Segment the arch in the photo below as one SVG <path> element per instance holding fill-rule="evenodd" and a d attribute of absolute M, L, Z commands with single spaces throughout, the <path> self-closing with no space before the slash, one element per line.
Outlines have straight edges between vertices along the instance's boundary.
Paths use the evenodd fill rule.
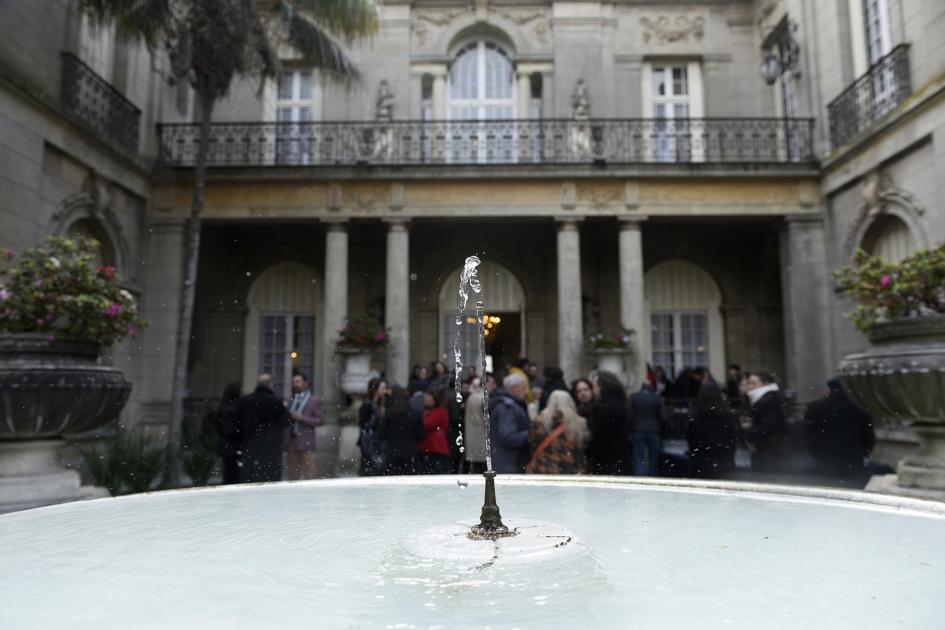
<path fill-rule="evenodd" d="M 120 223 L 107 203 L 103 204 L 99 196 L 83 192 L 78 192 L 66 197 L 53 213 L 49 231 L 52 235 L 61 236 L 76 235 L 78 225 L 78 233 L 85 236 L 92 236 L 101 244 L 103 260 L 111 259 L 107 264 L 113 265 L 124 280 L 128 280 L 129 247 L 124 237 Z"/>
<path fill-rule="evenodd" d="M 431 46 L 431 54 L 452 58 L 458 48 L 474 39 L 484 39 L 496 42 L 506 47 L 510 55 L 514 56 L 537 52 L 532 43 L 525 35 L 517 24 L 503 16 L 496 14 L 490 14 L 487 21 L 478 20 L 473 12 L 466 12 L 452 20 L 440 32 Z"/>
<path fill-rule="evenodd" d="M 320 284 L 316 272 L 309 266 L 294 262 L 280 262 L 267 267 L 252 283 L 247 293 L 246 303 L 248 308 L 245 330 L 243 364 L 243 391 L 250 391 L 255 385 L 255 379 L 261 371 L 271 372 L 277 395 L 288 395 L 287 382 L 293 370 L 305 371 L 311 382 L 317 382 L 315 373 L 322 364 L 318 353 L 317 334 L 321 311 L 321 297 L 317 288 Z"/>
<path fill-rule="evenodd" d="M 90 217 L 78 219 L 74 222 L 65 230 L 64 235 L 71 238 L 80 237 L 93 239 L 99 243 L 97 255 L 97 260 L 94 261 L 96 265 L 105 265 L 113 267 L 117 269 L 117 262 L 114 248 L 110 238 L 100 221 Z"/>
<path fill-rule="evenodd" d="M 858 216 L 848 231 L 845 245 L 847 258 L 852 258 L 856 250 L 870 244 L 866 238 L 876 222 L 880 222 L 885 217 L 894 217 L 903 223 L 909 231 L 918 250 L 930 247 L 930 243 L 922 222 L 926 209 L 919 199 L 907 190 L 895 185 L 887 173 L 868 176 L 863 185 L 866 202 L 861 206 Z"/>
<path fill-rule="evenodd" d="M 718 284 L 711 275 L 700 266 L 681 259 L 673 259 L 659 263 L 645 273 L 644 288 L 647 319 L 649 323 L 644 332 L 646 358 L 654 365 L 670 366 L 677 371 L 684 367 L 707 366 L 717 376 L 724 373 L 724 329 L 721 311 L 722 295 Z"/>
<path fill-rule="evenodd" d="M 914 234 L 907 224 L 894 214 L 883 214 L 872 221 L 863 236 L 860 247 L 872 255 L 878 256 L 886 262 L 896 263 L 916 252 L 919 248 Z"/>
<path fill-rule="evenodd" d="M 485 261 L 479 267 L 479 278 L 483 280 L 484 286 L 483 302 L 486 314 L 507 313 L 517 313 L 520 331 L 519 348 L 523 353 L 526 346 L 526 329 L 525 325 L 526 305 L 526 297 L 522 284 L 516 276 L 504 266 L 490 261 Z M 455 318 L 458 305 L 458 290 L 461 268 L 457 268 L 446 277 L 438 292 L 439 347 L 441 352 L 446 352 L 452 358 L 452 348 L 455 335 Z M 478 340 L 478 326 L 468 320 L 476 315 L 476 302 L 481 296 L 471 292 L 464 312 L 469 325 L 462 331 L 461 346 L 464 356 L 471 359 L 462 361 L 467 365 L 474 364 L 479 365 Z"/>

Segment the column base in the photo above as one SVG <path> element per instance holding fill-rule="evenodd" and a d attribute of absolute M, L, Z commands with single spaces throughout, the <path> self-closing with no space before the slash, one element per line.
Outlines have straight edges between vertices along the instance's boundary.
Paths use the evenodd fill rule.
<path fill-rule="evenodd" d="M 874 475 L 869 481 L 865 488 L 865 491 L 913 498 L 942 501 L 945 502 L 945 490 L 941 490 L 912 487 L 907 487 L 899 485 L 899 476 L 895 474 L 887 474 L 885 475 Z"/>
<path fill-rule="evenodd" d="M 62 471 L 49 474 L 18 477 L 0 477 L 0 513 L 4 513 L 87 499 L 109 497 L 107 489 L 94 486 L 82 486 L 80 478 L 76 471 Z"/>

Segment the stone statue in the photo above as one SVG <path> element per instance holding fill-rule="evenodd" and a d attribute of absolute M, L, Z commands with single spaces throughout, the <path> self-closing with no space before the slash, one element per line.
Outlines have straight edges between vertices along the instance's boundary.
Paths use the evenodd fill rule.
<path fill-rule="evenodd" d="M 377 121 L 388 122 L 392 120 L 393 106 L 394 97 L 390 90 L 389 86 L 386 80 L 381 80 L 379 86 L 376 101 L 376 113 L 375 117 Z"/>
<path fill-rule="evenodd" d="M 590 111 L 590 101 L 584 79 L 579 79 L 571 98 L 572 111 L 572 115 L 575 120 L 588 120 Z"/>

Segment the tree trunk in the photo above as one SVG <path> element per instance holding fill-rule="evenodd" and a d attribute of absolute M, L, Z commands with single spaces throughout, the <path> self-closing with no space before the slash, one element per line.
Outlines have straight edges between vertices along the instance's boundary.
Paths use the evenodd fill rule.
<path fill-rule="evenodd" d="M 214 102 L 214 98 L 197 90 L 201 116 L 191 213 L 188 227 L 187 254 L 184 283 L 181 297 L 174 371 L 174 379 L 168 429 L 166 487 L 180 487 L 181 465 L 179 454 L 184 408 L 184 401 L 187 385 L 187 369 L 192 331 L 192 323 L 195 300 L 206 173 L 210 135 L 210 125 Z"/>

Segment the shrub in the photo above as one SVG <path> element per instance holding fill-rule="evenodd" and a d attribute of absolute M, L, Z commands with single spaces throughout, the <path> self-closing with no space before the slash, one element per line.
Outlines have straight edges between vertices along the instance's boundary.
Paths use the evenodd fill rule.
<path fill-rule="evenodd" d="M 621 327 L 619 332 L 611 333 L 596 333 L 588 336 L 588 345 L 591 350 L 618 349 L 623 350 L 630 350 L 632 338 L 635 333 L 633 330 Z"/>
<path fill-rule="evenodd" d="M 216 467 L 218 458 L 208 439 L 202 436 L 196 436 L 182 443 L 179 453 L 182 468 L 192 480 L 194 486 L 206 486 Z"/>
<path fill-rule="evenodd" d="M 146 324 L 137 315 L 135 297 L 119 286 L 119 279 L 113 267 L 92 265 L 98 242 L 91 239 L 81 238 L 74 240 L 49 236 L 44 245 L 22 251 L 19 262 L 0 272 L 0 332 L 48 334 L 59 339 L 85 341 L 102 346 L 116 345 Z M 11 251 L 3 250 L 0 255 L 9 262 L 16 256 Z"/>
<path fill-rule="evenodd" d="M 384 346 L 387 342 L 387 331 L 378 324 L 376 320 L 368 316 L 362 316 L 354 318 L 349 318 L 344 329 L 340 331 L 337 346 L 337 351 L 371 351 Z"/>
<path fill-rule="evenodd" d="M 861 250 L 857 250 L 852 265 L 845 266 L 833 273 L 839 290 L 853 298 L 858 303 L 854 311 L 848 315 L 856 327 L 865 331 L 876 323 L 895 319 L 945 313 L 945 244 L 933 250 L 921 250 L 897 263 L 888 263 Z"/>
<path fill-rule="evenodd" d="M 101 452 L 95 448 L 80 448 L 80 452 L 85 461 L 94 485 L 104 487 L 114 496 L 148 491 L 164 470 L 165 452 L 163 446 L 146 437 L 141 429 L 127 430 L 119 426 L 104 439 Z"/>

